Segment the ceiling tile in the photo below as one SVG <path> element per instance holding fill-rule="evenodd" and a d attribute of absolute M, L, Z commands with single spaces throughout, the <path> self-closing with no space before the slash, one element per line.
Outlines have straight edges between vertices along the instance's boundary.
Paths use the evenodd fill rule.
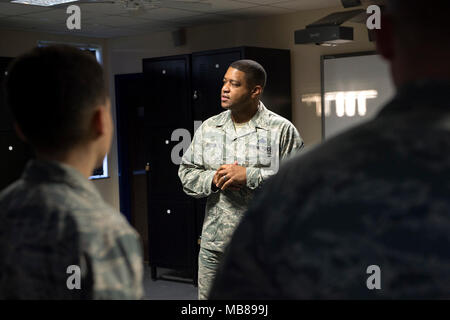
<path fill-rule="evenodd" d="M 211 3 L 211 7 L 207 8 L 192 7 L 192 10 L 163 7 L 157 7 L 146 5 L 143 10 L 126 10 L 121 3 L 77 3 L 81 8 L 81 14 L 82 30 L 74 31 L 65 29 L 66 21 L 69 15 L 65 12 L 67 6 L 63 5 L 56 7 L 43 7 L 8 3 L 9 0 L 0 0 L 0 28 L 12 28 L 26 30 L 30 29 L 43 32 L 72 33 L 97 37 L 111 37 L 154 32 L 162 30 L 172 30 L 182 27 L 220 23 L 240 19 L 281 14 L 295 11 L 339 6 L 340 0 L 205 0 L 205 2 Z M 163 6 L 164 0 L 157 1 Z"/>
<path fill-rule="evenodd" d="M 255 6 L 257 7 L 246 8 L 237 10 L 225 11 L 220 13 L 221 15 L 230 16 L 235 18 L 256 17 L 274 15 L 281 14 L 285 14 L 291 12 L 291 10 L 283 8 L 279 8 L 267 6 Z"/>
<path fill-rule="evenodd" d="M 211 4 L 211 8 L 195 9 L 195 11 L 200 11 L 204 13 L 215 13 L 217 12 L 230 10 L 246 8 L 254 6 L 254 4 L 242 2 L 231 0 L 208 0 L 210 1 L 206 1 Z"/>
<path fill-rule="evenodd" d="M 196 16 L 177 19 L 173 20 L 175 22 L 186 23 L 189 25 L 202 25 L 211 24 L 222 23 L 227 22 L 233 20 L 228 16 L 227 16 L 216 14 L 206 14 L 204 15 Z"/>
<path fill-rule="evenodd" d="M 177 9 L 167 8 L 155 8 L 153 9 L 147 9 L 140 14 L 136 15 L 138 17 L 142 19 L 153 20 L 169 20 L 188 17 L 195 16 L 199 16 L 204 13 Z M 131 11 L 128 15 L 132 15 Z M 127 14 L 126 12 L 123 14 Z"/>
<path fill-rule="evenodd" d="M 66 9 L 60 8 L 54 8 L 56 9 L 52 9 L 42 12 L 29 13 L 25 15 L 17 16 L 25 19 L 34 20 L 38 24 L 41 22 L 48 22 L 56 24 L 60 24 L 65 26 L 66 22 L 70 15 L 66 13 Z M 82 12 L 81 17 L 82 23 L 84 19 L 85 20 Z"/>
<path fill-rule="evenodd" d="M 18 15 L 36 12 L 43 12 L 49 10 L 49 7 L 35 6 L 13 3 L 9 3 L 9 1 L 0 1 L 0 12 L 3 14 L 8 16 L 13 15 Z"/>
<path fill-rule="evenodd" d="M 271 6 L 290 9 L 303 10 L 309 10 L 325 8 L 333 7 L 337 7 L 341 6 L 341 1 L 339 0 L 304 0 L 300 1 L 296 0 L 291 0 L 287 1 L 284 1 L 273 4 Z"/>
<path fill-rule="evenodd" d="M 244 3 L 248 3 L 256 5 L 269 5 L 281 2 L 284 0 L 235 0 Z M 297 0 L 297 2 L 301 2 L 304 0 Z"/>
<path fill-rule="evenodd" d="M 148 25 L 146 26 L 139 26 L 139 28 L 128 28 L 124 29 L 124 33 L 125 31 L 130 35 L 141 35 L 164 31 L 172 31 L 177 29 L 178 28 L 167 25 Z"/>
<path fill-rule="evenodd" d="M 82 13 L 93 13 L 101 15 L 118 15 L 123 14 L 126 10 L 120 2 L 116 3 L 80 3 L 79 5 L 81 9 Z"/>
<path fill-rule="evenodd" d="M 156 30 L 156 29 L 172 27 L 175 28 L 176 26 L 170 23 L 167 23 L 163 21 L 154 22 L 150 21 L 146 21 L 148 22 L 138 24 L 128 25 L 124 28 L 137 31 L 148 30 Z"/>
<path fill-rule="evenodd" d="M 145 23 L 149 20 L 142 19 L 141 17 L 123 16 L 114 15 L 110 15 L 108 16 L 102 16 L 95 19 L 96 23 L 115 27 L 119 27 L 131 25 L 135 25 L 141 23 Z"/>
<path fill-rule="evenodd" d="M 128 36 L 143 35 L 156 32 L 167 31 L 176 30 L 173 28 L 171 28 L 165 25 L 156 26 L 154 25 L 147 26 L 149 27 L 136 29 L 130 28 L 126 28 L 116 29 L 112 28 L 108 33 L 108 31 L 103 33 L 105 36 L 109 38 L 114 37 L 123 37 Z"/>
<path fill-rule="evenodd" d="M 101 12 L 94 12 L 86 10 L 83 10 L 83 8 L 81 8 L 81 20 L 83 21 L 90 20 L 96 20 L 99 18 L 101 18 L 107 16 L 107 15 Z"/>
<path fill-rule="evenodd" d="M 39 30 L 47 27 L 51 25 L 53 26 L 54 25 L 50 22 L 46 21 L 42 21 L 42 22 L 38 24 L 35 20 L 31 19 L 27 19 L 19 16 L 15 17 L 12 17 L 0 18 L 0 29 L 4 29 L 25 30 Z"/>

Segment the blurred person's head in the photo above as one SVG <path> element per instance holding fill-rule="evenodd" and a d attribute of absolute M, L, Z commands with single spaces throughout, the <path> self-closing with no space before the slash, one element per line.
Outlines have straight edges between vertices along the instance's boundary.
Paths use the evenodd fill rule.
<path fill-rule="evenodd" d="M 417 0 L 385 0 L 385 5 L 382 16 L 381 29 L 376 31 L 377 39 L 377 48 L 380 54 L 390 62 L 394 82 L 398 86 L 410 81 L 427 78 L 442 79 L 450 79 L 450 24 L 447 17 L 450 10 L 450 0 L 435 0 L 431 1 Z"/>
<path fill-rule="evenodd" d="M 89 53 L 70 46 L 51 46 L 37 48 L 17 58 L 8 69 L 5 87 L 6 91 L 7 103 L 12 112 L 18 134 L 34 148 L 38 156 L 64 158 L 67 154 L 75 152 L 82 153 L 94 161 L 96 167 L 100 166 L 104 157 L 109 150 L 112 138 L 113 129 L 110 106 L 102 68 L 96 60 L 94 56 Z"/>

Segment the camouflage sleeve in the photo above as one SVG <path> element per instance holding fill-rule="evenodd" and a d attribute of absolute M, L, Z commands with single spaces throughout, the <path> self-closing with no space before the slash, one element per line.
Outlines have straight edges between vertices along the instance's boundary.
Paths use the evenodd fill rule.
<path fill-rule="evenodd" d="M 289 123 L 290 124 L 283 128 L 282 133 L 280 139 L 280 157 L 283 161 L 293 156 L 299 152 L 303 149 L 304 145 L 303 141 L 298 131 L 293 124 Z"/>
<path fill-rule="evenodd" d="M 101 234 L 97 234 L 95 241 L 91 241 L 95 247 L 91 247 L 91 254 L 85 254 L 83 259 L 86 266 L 90 271 L 93 283 L 93 299 L 133 299 L 135 300 L 143 298 L 143 263 L 142 246 L 138 234 L 130 227 L 113 230 L 108 230 Z"/>
<path fill-rule="evenodd" d="M 260 187 L 267 179 L 277 173 L 279 165 L 279 161 L 288 159 L 290 157 L 298 153 L 304 146 L 303 140 L 301 139 L 300 135 L 294 125 L 290 123 L 284 125 L 279 133 L 279 140 L 278 153 L 275 155 L 279 158 L 277 162 L 274 166 L 273 164 L 270 169 L 260 168 L 251 167 L 247 168 L 247 187 L 253 190 Z"/>
<path fill-rule="evenodd" d="M 185 154 L 183 156 L 179 169 L 178 174 L 182 184 L 184 192 L 188 195 L 197 198 L 203 198 L 208 196 L 212 193 L 218 191 L 212 191 L 212 183 L 215 172 L 215 170 L 206 170 L 203 159 L 203 125 L 197 129 L 192 142 Z"/>

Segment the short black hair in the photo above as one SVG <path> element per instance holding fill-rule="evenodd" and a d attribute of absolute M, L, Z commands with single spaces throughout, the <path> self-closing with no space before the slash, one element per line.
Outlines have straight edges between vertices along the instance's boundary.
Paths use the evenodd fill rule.
<path fill-rule="evenodd" d="M 14 60 L 8 69 L 5 83 L 6 95 L 6 101 L 16 122 L 30 144 L 35 148 L 47 151 L 66 151 L 87 137 L 89 132 L 91 116 L 96 107 L 105 103 L 108 96 L 102 67 L 91 53 L 74 47 L 63 45 L 37 47 Z"/>
<path fill-rule="evenodd" d="M 266 84 L 267 78 L 267 74 L 264 68 L 258 62 L 251 60 L 243 59 L 245 60 L 239 60 L 234 62 L 229 66 L 240 71 L 246 74 L 247 79 L 251 85 L 260 85 L 264 89 Z"/>

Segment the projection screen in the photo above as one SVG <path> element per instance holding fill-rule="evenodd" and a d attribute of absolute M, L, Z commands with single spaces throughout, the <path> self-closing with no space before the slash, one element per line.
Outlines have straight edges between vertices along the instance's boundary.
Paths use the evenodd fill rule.
<path fill-rule="evenodd" d="M 387 63 L 378 55 L 373 52 L 365 52 L 348 55 L 322 56 L 322 90 L 320 107 L 317 111 L 322 116 L 322 136 L 324 140 L 329 138 L 350 128 L 374 117 L 379 111 L 394 95 L 395 89 L 391 79 L 389 67 Z"/>

